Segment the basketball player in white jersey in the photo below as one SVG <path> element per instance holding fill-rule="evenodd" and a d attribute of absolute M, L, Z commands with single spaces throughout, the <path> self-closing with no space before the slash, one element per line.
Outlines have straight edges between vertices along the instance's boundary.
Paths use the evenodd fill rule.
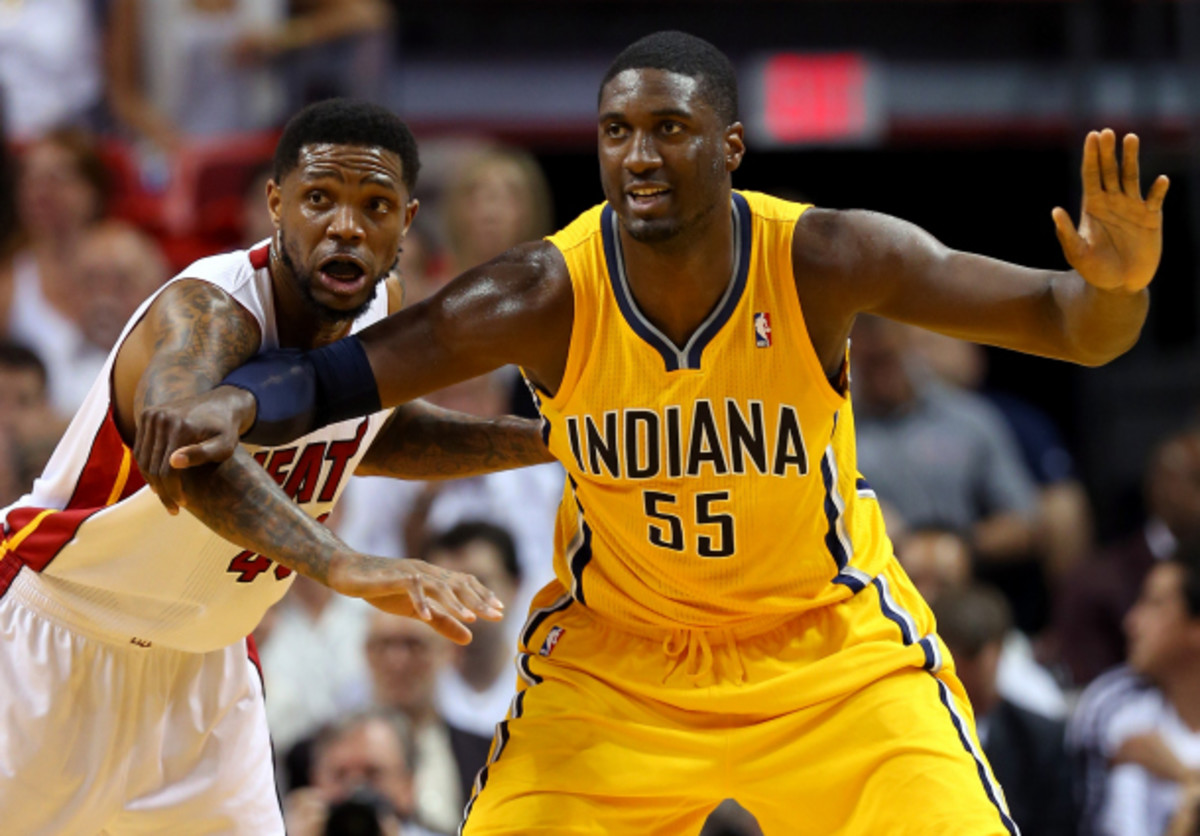
<path fill-rule="evenodd" d="M 549 459 L 535 422 L 478 420 L 418 404 L 333 425 L 277 449 L 242 448 L 222 465 L 184 472 L 179 488 L 187 513 L 165 508 L 148 488 L 129 451 L 153 406 L 204 390 L 262 349 L 310 349 L 333 341 L 399 308 L 400 288 L 386 280 L 418 204 L 410 198 L 418 167 L 415 142 L 402 121 L 380 107 L 335 100 L 307 108 L 288 124 L 278 146 L 267 202 L 278 232 L 268 244 L 198 261 L 140 306 L 32 492 L 5 510 L 0 563 L 0 830 L 24 836 L 167 834 L 284 834 L 275 792 L 260 681 L 245 637 L 287 589 L 295 571 L 391 612 L 420 617 L 460 644 L 470 640 L 469 621 L 499 618 L 499 603 L 476 579 L 419 563 L 370 557 L 352 552 L 320 525 L 352 472 L 429 479 L 470 475 Z M 274 479 L 288 496 L 262 489 Z"/>

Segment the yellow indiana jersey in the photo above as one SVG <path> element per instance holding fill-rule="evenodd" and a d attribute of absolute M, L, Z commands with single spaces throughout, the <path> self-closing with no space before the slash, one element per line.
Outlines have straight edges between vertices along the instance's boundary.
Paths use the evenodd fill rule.
<path fill-rule="evenodd" d="M 574 289 L 574 323 L 565 375 L 554 398 L 539 393 L 549 446 L 569 475 L 557 521 L 555 565 L 557 577 L 579 603 L 629 626 L 729 627 L 784 617 L 849 597 L 882 570 L 891 553 L 875 496 L 857 472 L 850 402 L 829 384 L 807 334 L 793 278 L 791 244 L 795 223 L 807 207 L 752 192 L 734 192 L 731 210 L 736 257 L 726 293 L 685 345 L 675 345 L 640 312 L 626 278 L 616 215 L 606 204 L 591 209 L 549 240 L 564 253 Z"/>

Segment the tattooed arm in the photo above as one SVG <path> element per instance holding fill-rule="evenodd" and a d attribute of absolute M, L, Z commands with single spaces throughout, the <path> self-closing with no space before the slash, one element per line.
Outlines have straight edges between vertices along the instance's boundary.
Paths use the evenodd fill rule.
<path fill-rule="evenodd" d="M 462 643 L 470 640 L 470 632 L 459 621 L 475 621 L 476 614 L 499 619 L 494 598 L 472 577 L 439 569 L 417 561 L 402 561 L 366 556 L 352 551 L 290 500 L 262 467 L 240 448 L 224 463 L 159 475 L 176 480 L 181 503 L 208 527 L 232 543 L 267 556 L 346 595 L 362 597 L 383 610 L 421 617 L 449 638 Z M 165 289 L 120 347 L 113 371 L 114 418 L 127 444 L 141 435 L 158 420 L 157 406 L 210 389 L 222 376 L 257 352 L 262 338 L 257 321 L 224 291 L 204 281 L 183 280 Z"/>
<path fill-rule="evenodd" d="M 554 461 L 543 441 L 539 422 L 515 417 L 481 418 L 440 408 L 419 400 L 398 406 L 389 421 L 377 436 L 356 470 L 357 475 L 376 475 L 407 479 L 448 479 L 464 477 Z"/>

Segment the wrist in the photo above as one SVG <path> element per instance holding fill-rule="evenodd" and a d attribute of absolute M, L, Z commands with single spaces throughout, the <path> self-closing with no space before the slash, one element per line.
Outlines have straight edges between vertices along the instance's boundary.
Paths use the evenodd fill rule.
<path fill-rule="evenodd" d="M 222 384 L 218 388 L 226 400 L 229 409 L 237 424 L 239 437 L 244 436 L 254 426 L 257 416 L 257 399 L 252 392 L 240 386 L 228 384 Z"/>

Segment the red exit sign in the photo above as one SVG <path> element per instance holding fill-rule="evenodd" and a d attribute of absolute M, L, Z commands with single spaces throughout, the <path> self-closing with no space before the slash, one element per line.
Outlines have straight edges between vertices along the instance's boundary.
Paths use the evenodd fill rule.
<path fill-rule="evenodd" d="M 759 88 L 761 109 L 756 120 L 767 142 L 789 144 L 854 142 L 868 139 L 876 134 L 879 126 L 878 109 L 870 63 L 859 54 L 775 54 L 762 63 Z"/>

